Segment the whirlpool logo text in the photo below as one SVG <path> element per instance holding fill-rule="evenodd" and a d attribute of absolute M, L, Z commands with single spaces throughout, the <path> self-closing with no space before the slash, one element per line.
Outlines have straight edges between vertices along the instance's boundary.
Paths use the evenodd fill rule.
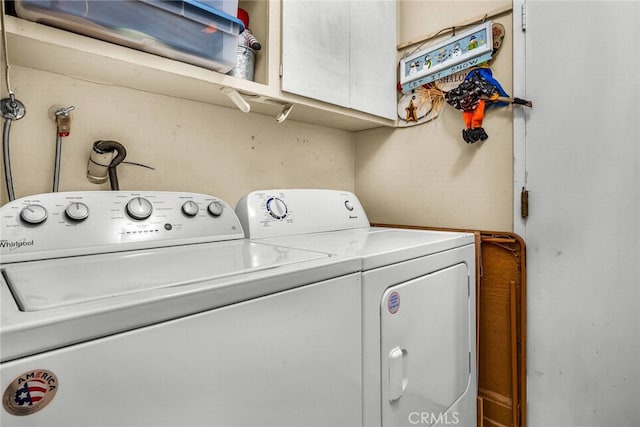
<path fill-rule="evenodd" d="M 11 251 L 20 249 L 24 247 L 34 246 L 34 240 L 28 240 L 24 239 L 18 241 L 0 240 L 0 248 L 4 249 L 8 249 Z"/>

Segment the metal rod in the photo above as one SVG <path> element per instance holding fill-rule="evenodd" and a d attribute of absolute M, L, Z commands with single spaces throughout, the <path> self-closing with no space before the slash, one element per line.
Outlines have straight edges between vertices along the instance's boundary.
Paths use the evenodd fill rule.
<path fill-rule="evenodd" d="M 61 153 L 62 149 L 62 138 L 57 130 L 56 132 L 56 145 L 55 164 L 54 169 L 53 188 L 53 192 L 58 192 L 60 176 Z"/>

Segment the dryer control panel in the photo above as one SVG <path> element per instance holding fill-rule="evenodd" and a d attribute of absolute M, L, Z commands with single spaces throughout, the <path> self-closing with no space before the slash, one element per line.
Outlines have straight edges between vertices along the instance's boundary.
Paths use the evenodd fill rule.
<path fill-rule="evenodd" d="M 0 208 L 0 252 L 2 263 L 149 248 L 245 238 L 242 227 L 233 209 L 219 198 L 197 193 L 147 191 L 138 192 L 116 191 L 89 191 L 85 192 L 56 192 L 24 197 L 13 201 Z"/>
<path fill-rule="evenodd" d="M 369 227 L 369 221 L 361 203 L 352 192 L 320 189 L 275 189 L 256 191 L 252 192 L 243 197 L 236 206 L 236 212 L 242 224 L 247 238 L 255 239 L 359 228 Z"/>

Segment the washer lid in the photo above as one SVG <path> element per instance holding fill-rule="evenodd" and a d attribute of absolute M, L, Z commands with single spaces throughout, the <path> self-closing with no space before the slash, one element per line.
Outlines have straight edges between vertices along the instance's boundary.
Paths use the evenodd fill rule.
<path fill-rule="evenodd" d="M 286 291 L 301 286 L 314 284 L 349 274 L 359 274 L 359 259 L 332 256 L 328 254 L 242 240 L 199 244 L 108 254 L 0 265 L 0 361 L 7 361 L 175 319 Z"/>
<path fill-rule="evenodd" d="M 317 259 L 328 258 L 329 254 L 247 242 L 243 240 L 208 244 L 199 244 L 186 246 L 47 260 L 6 265 L 2 270 L 21 311 L 38 311 L 163 288 L 184 286 L 200 282 L 269 269 L 288 264 Z"/>

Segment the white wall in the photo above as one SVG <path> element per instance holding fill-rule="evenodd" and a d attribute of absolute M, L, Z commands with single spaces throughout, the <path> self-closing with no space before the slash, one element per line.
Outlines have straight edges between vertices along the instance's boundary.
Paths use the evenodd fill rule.
<path fill-rule="evenodd" d="M 126 160 L 151 165 L 155 171 L 123 164 L 117 168 L 122 190 L 171 190 L 201 192 L 218 196 L 232 205 L 244 194 L 257 188 L 292 187 L 331 188 L 354 190 L 354 146 L 352 133 L 288 120 L 277 125 L 274 118 L 253 113 L 247 114 L 231 109 L 113 86 L 89 82 L 37 70 L 16 66 L 11 68 L 11 81 L 15 95 L 26 107 L 26 117 L 12 124 L 11 139 L 11 159 L 16 197 L 51 191 L 55 150 L 55 126 L 46 113 L 54 104 L 75 105 L 70 136 L 63 139 L 60 191 L 109 189 L 108 183 L 103 185 L 91 184 L 86 177 L 86 165 L 93 142 L 102 139 L 111 139 L 122 143 L 128 151 Z M 2 171 L 2 204 L 8 200 Z M 3 98 L 7 90 L 3 87 Z"/>
<path fill-rule="evenodd" d="M 258 187 L 321 187 L 355 189 L 374 221 L 497 229 L 510 229 L 511 223 L 511 111 L 507 109 L 488 113 L 484 123 L 491 139 L 470 148 L 460 137 L 463 125 L 459 112 L 448 106 L 436 121 L 414 128 L 394 131 L 386 128 L 353 134 L 329 128 L 288 121 L 278 126 L 272 118 L 254 114 L 244 115 L 235 110 L 76 79 L 70 77 L 14 66 L 11 74 L 14 93 L 27 107 L 27 117 L 13 124 L 11 150 L 16 196 L 50 191 L 54 158 L 54 126 L 45 113 L 54 104 L 76 105 L 72 133 L 64 142 L 60 190 L 107 189 L 90 183 L 85 178 L 86 163 L 92 143 L 98 139 L 114 139 L 124 144 L 129 152 L 127 160 L 142 162 L 158 168 L 155 172 L 124 165 L 118 168 L 122 188 L 191 190 L 215 194 L 232 204 L 243 194 Z M 400 18 L 399 40 L 407 40 L 504 5 L 504 1 L 481 2 L 459 1 L 433 3 L 401 0 L 399 4 Z M 496 75 L 507 89 L 511 86 L 510 59 L 511 42 L 509 36 L 494 66 Z M 0 203 L 7 201 L 3 182 Z M 499 18 L 509 28 L 510 16 Z M 357 156 L 353 145 L 358 140 Z"/>

